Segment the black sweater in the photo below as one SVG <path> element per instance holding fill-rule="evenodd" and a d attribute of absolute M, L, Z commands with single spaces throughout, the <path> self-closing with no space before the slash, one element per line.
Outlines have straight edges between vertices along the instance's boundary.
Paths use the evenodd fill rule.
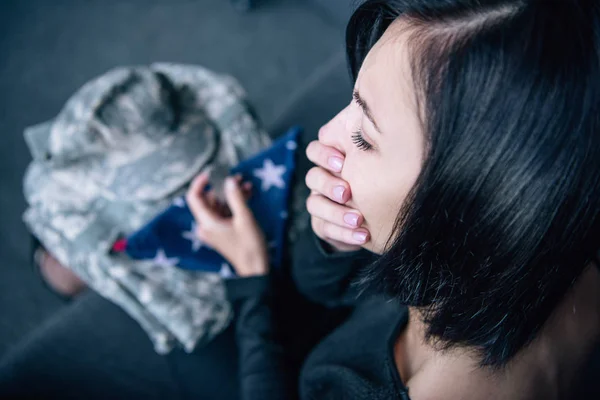
<path fill-rule="evenodd" d="M 286 362 L 286 348 L 279 339 L 273 314 L 273 305 L 278 299 L 271 287 L 271 279 L 267 277 L 236 279 L 228 282 L 228 292 L 236 311 L 236 341 L 239 348 L 240 362 L 241 398 L 247 400 L 295 399 L 409 399 L 406 389 L 402 383 L 395 365 L 393 355 L 393 343 L 407 323 L 408 308 L 377 298 L 361 299 L 350 284 L 359 267 L 369 261 L 370 253 L 363 252 L 329 255 L 322 249 L 314 235 L 306 236 L 299 244 L 294 252 L 300 256 L 293 264 L 293 275 L 296 286 L 308 298 L 330 307 L 351 306 L 353 310 L 347 319 L 314 347 L 302 365 L 299 379 L 290 371 Z"/>

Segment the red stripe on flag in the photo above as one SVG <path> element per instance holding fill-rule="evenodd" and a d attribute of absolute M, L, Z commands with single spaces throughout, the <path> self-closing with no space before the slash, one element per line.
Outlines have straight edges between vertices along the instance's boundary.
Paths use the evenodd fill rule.
<path fill-rule="evenodd" d="M 127 245 L 127 240 L 123 238 L 118 240 L 113 244 L 112 251 L 120 253 L 125 252 Z"/>

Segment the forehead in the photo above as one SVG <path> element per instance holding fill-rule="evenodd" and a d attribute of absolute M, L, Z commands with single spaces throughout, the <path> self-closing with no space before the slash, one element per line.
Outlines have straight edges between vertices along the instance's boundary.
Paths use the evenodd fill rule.
<path fill-rule="evenodd" d="M 376 43 L 370 51 L 363 64 L 363 68 L 370 68 L 377 64 L 377 60 L 383 57 L 387 61 L 402 64 L 402 60 L 406 58 L 407 54 L 407 49 L 408 39 L 410 35 L 408 23 L 400 19 L 398 19 L 391 23 L 382 36 Z"/>
<path fill-rule="evenodd" d="M 384 131 L 397 129 L 398 121 L 394 116 L 410 113 L 417 115 L 416 101 L 408 40 L 410 34 L 405 22 L 401 20 L 395 20 L 369 52 L 363 63 L 356 82 L 356 88 L 368 103 L 378 123 Z"/>

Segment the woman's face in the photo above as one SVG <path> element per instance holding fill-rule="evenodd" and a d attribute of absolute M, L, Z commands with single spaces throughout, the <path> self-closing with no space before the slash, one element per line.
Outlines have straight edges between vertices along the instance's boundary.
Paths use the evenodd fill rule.
<path fill-rule="evenodd" d="M 352 196 L 347 205 L 360 211 L 364 217 L 364 227 L 369 230 L 372 239 L 362 247 L 381 255 L 392 232 L 396 218 L 421 169 L 424 146 L 424 138 L 417 108 L 405 38 L 406 34 L 402 29 L 402 22 L 397 21 L 392 24 L 366 57 L 356 81 L 353 101 L 319 131 L 319 140 L 322 144 L 336 148 L 346 156 L 340 177 L 348 182 Z"/>

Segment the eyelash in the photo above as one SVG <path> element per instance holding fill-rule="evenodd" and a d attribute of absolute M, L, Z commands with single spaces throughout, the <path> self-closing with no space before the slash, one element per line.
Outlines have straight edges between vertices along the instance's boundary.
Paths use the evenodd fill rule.
<path fill-rule="evenodd" d="M 364 139 L 362 132 L 363 131 L 359 128 L 352 136 L 352 141 L 356 146 L 359 150 L 365 151 L 369 151 L 373 149 L 373 146 Z"/>

